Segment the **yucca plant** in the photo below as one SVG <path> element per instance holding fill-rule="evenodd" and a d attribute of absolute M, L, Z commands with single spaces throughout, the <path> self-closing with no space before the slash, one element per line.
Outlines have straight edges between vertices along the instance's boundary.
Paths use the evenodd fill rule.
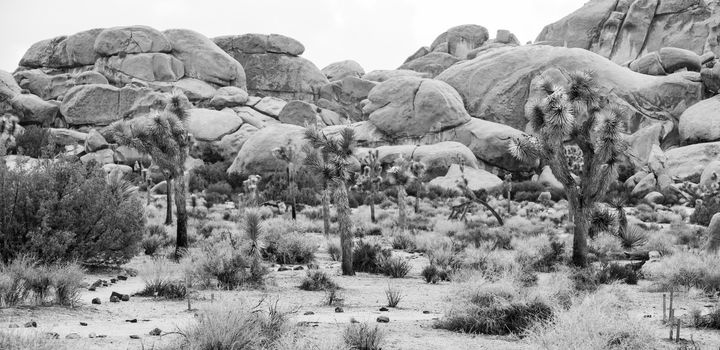
<path fill-rule="evenodd" d="M 627 227 L 627 230 L 622 231 L 618 230 L 617 236 L 620 240 L 623 248 L 630 249 L 646 244 L 648 241 L 648 236 L 646 231 L 642 228 L 636 225 L 631 225 Z"/>
<path fill-rule="evenodd" d="M 185 108 L 188 100 L 182 93 L 175 91 L 164 111 L 155 111 L 148 115 L 131 119 L 125 119 L 115 122 L 108 128 L 114 140 L 119 144 L 134 148 L 140 152 L 151 156 L 153 161 L 167 176 L 168 180 L 176 180 L 174 191 L 177 216 L 176 247 L 176 255 L 188 247 L 187 233 L 186 186 L 184 165 L 193 139 L 186 129 L 188 114 Z M 168 195 L 170 197 L 171 181 L 168 181 Z"/>
<path fill-rule="evenodd" d="M 247 237 L 251 244 L 249 250 L 249 254 L 254 257 L 261 257 L 262 243 L 260 239 L 262 233 L 262 219 L 260 214 L 257 210 L 253 209 L 248 209 L 245 213 L 245 219 L 243 223 L 245 233 Z"/>
<path fill-rule="evenodd" d="M 335 199 L 342 252 L 342 269 L 343 275 L 354 275 L 352 258 L 353 250 L 353 243 L 352 222 L 350 217 L 351 211 L 349 204 L 348 189 L 352 156 L 355 146 L 355 137 L 354 130 L 348 127 L 343 129 L 338 137 L 329 137 L 320 130 L 312 127 L 306 129 L 305 137 L 314 151 L 306 153 L 305 165 L 317 173 L 322 174 L 335 191 Z"/>
<path fill-rule="evenodd" d="M 558 86 L 547 80 L 540 84 L 546 96 L 530 102 L 529 117 L 533 135 L 524 135 L 511 139 L 509 150 L 517 159 L 525 161 L 534 161 L 538 159 L 549 166 L 557 178 L 564 186 L 569 203 L 570 216 L 574 219 L 574 232 L 572 261 L 575 266 L 587 266 L 587 238 L 590 227 L 590 220 L 596 203 L 603 197 L 609 186 L 617 177 L 617 168 L 627 147 L 620 134 L 623 111 L 619 107 L 612 105 L 602 96 L 591 72 L 568 72 L 567 87 Z M 581 174 L 572 174 L 564 148 L 566 143 L 577 145 L 582 152 L 583 164 Z M 580 176 L 577 181 L 574 175 Z"/>

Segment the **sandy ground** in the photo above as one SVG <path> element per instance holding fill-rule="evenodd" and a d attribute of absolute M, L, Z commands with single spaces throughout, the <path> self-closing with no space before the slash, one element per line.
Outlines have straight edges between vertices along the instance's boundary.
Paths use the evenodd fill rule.
<path fill-rule="evenodd" d="M 13 324 L 22 325 L 31 320 L 37 321 L 38 328 L 19 328 L 18 332 L 54 332 L 59 334 L 58 349 L 156 349 L 172 343 L 180 336 L 172 333 L 193 321 L 197 311 L 214 303 L 229 307 L 243 301 L 255 303 L 262 298 L 278 298 L 282 307 L 296 310 L 292 321 L 301 323 L 300 333 L 320 343 L 339 343 L 344 328 L 352 319 L 374 323 L 378 316 L 383 315 L 390 317 L 390 323 L 378 325 L 387 332 L 386 349 L 533 349 L 538 348 L 515 337 L 505 337 L 461 334 L 432 328 L 433 324 L 449 306 L 447 298 L 453 287 L 448 283 L 426 284 L 420 276 L 421 268 L 428 263 L 424 256 L 395 251 L 396 254 L 410 258 L 413 269 L 405 279 L 392 279 L 384 276 L 361 273 L 354 277 L 339 276 L 339 264 L 331 261 L 326 254 L 319 254 L 318 266 L 334 275 L 334 280 L 341 286 L 344 299 L 343 313 L 335 313 L 334 306 L 323 305 L 324 293 L 303 291 L 297 288 L 307 271 L 271 272 L 266 290 L 228 291 L 200 291 L 191 305 L 194 310 L 189 312 L 187 302 L 162 300 L 144 297 L 131 297 L 129 302 L 109 303 L 111 291 L 128 294 L 140 291 L 144 284 L 138 276 L 91 292 L 86 290 L 81 297 L 81 305 L 75 308 L 48 307 L 0 309 L 0 328 L 6 328 Z M 659 338 L 668 336 L 668 329 L 662 323 L 662 293 L 646 292 L 649 282 L 643 280 L 639 286 L 625 286 L 635 305 L 629 311 L 632 318 L 650 325 Z M 681 330 L 683 339 L 694 339 L 699 349 L 720 349 L 720 332 L 687 328 Z M 692 308 L 715 304 L 717 300 L 690 298 L 682 293 L 675 299 L 679 315 L 689 313 Z M 404 297 L 397 309 L 393 308 L 386 312 L 378 311 L 386 302 L 384 290 L 390 284 L 402 290 Z M 100 278 L 109 280 L 114 274 L 88 275 L 88 283 Z M 128 266 L 137 266 L 149 258 L 142 256 L 133 260 Z M 163 337 L 148 334 L 155 327 L 162 329 Z M 678 344 L 665 342 L 663 348 L 678 349 Z M 81 339 L 65 339 L 69 333 L 78 333 Z M 91 300 L 98 296 L 102 301 L 102 305 L 92 305 Z M 91 333 L 107 336 L 103 338 L 88 338 Z M 138 335 L 141 339 L 131 339 L 130 335 Z M 303 315 L 311 310 L 314 315 Z M 88 326 L 81 326 L 79 322 L 85 322 Z M 136 323 L 126 322 L 136 318 Z"/>

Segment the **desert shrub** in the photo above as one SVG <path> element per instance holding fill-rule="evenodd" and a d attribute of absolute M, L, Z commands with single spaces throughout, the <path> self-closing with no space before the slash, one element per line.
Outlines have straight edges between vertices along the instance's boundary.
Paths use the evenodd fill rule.
<path fill-rule="evenodd" d="M 616 263 L 611 263 L 603 266 L 598 273 L 598 282 L 602 284 L 610 284 L 616 281 L 623 281 L 627 284 L 637 284 L 638 279 L 639 277 L 637 272 L 627 267 L 620 265 Z"/>
<path fill-rule="evenodd" d="M 577 349 L 634 349 L 643 350 L 656 349 L 661 347 L 655 334 L 647 327 L 647 323 L 638 322 L 627 314 L 627 302 L 616 295 L 612 291 L 603 291 L 586 296 L 582 301 L 567 310 L 556 315 L 552 322 L 536 323 L 526 332 L 527 336 L 524 341 L 528 344 L 542 344 L 543 349 L 554 350 Z"/>
<path fill-rule="evenodd" d="M 456 267 L 459 262 L 455 253 L 451 245 L 444 244 L 436 244 L 435 246 L 425 251 L 429 260 L 431 264 L 435 265 L 444 270 L 452 267 Z"/>
<path fill-rule="evenodd" d="M 412 251 L 415 247 L 415 243 L 414 239 L 412 235 L 406 232 L 397 232 L 393 237 L 392 241 L 392 245 L 393 249 Z"/>
<path fill-rule="evenodd" d="M 600 284 L 598 272 L 596 268 L 590 266 L 583 268 L 577 268 L 573 269 L 569 276 L 573 283 L 574 289 L 578 291 L 589 292 L 593 292 L 597 290 Z"/>
<path fill-rule="evenodd" d="M 184 257 L 182 262 L 185 267 L 185 279 L 190 284 L 197 284 L 201 287 L 208 288 L 217 287 L 225 289 L 233 289 L 247 284 L 252 285 L 258 285 L 262 284 L 267 271 L 263 266 L 258 266 L 251 263 L 253 259 L 240 249 L 235 248 L 232 241 L 226 239 L 211 243 L 206 243 L 196 250 L 191 250 L 189 254 Z"/>
<path fill-rule="evenodd" d="M 174 263 L 165 258 L 155 258 L 150 262 L 143 265 L 139 270 L 139 276 L 145 285 L 144 288 L 138 295 L 143 296 L 148 296 L 165 298 L 170 299 L 184 299 L 187 295 L 187 291 L 186 282 L 180 278 L 179 267 Z"/>
<path fill-rule="evenodd" d="M 376 324 L 374 327 L 367 323 L 353 323 L 346 328 L 343 335 L 344 342 L 350 349 L 357 350 L 381 350 L 384 342 L 385 334 Z"/>
<path fill-rule="evenodd" d="M 565 242 L 552 239 L 548 242 L 547 236 L 539 236 L 536 238 L 529 238 L 514 240 L 513 243 L 518 252 L 515 259 L 520 265 L 531 268 L 537 271 L 546 272 L 554 270 L 556 266 L 564 261 L 565 257 Z"/>
<path fill-rule="evenodd" d="M 427 283 L 431 283 L 435 284 L 436 283 L 440 280 L 439 277 L 439 272 L 438 268 L 434 265 L 430 264 L 432 265 L 429 265 L 425 266 L 421 272 L 421 274 L 426 282 Z"/>
<path fill-rule="evenodd" d="M 654 209 L 647 204 L 643 203 L 636 205 L 637 212 L 635 216 L 640 220 L 646 222 L 655 222 L 657 219 L 657 215 Z"/>
<path fill-rule="evenodd" d="M 200 192 L 206 189 L 210 185 L 225 182 L 235 189 L 240 189 L 243 185 L 242 183 L 246 178 L 236 174 L 228 174 L 227 170 L 233 161 L 217 161 L 213 162 L 210 158 L 202 158 L 205 162 L 204 164 L 193 168 L 188 175 L 189 191 L 194 192 Z"/>
<path fill-rule="evenodd" d="M 716 329 L 720 329 L 720 308 L 716 305 L 708 314 L 702 315 L 699 310 L 693 310 L 691 313 L 693 321 L 692 323 L 694 327 L 701 328 Z"/>
<path fill-rule="evenodd" d="M 182 344 L 177 344 L 175 348 L 199 350 L 206 349 L 265 349 L 274 348 L 276 342 L 292 330 L 288 324 L 289 313 L 278 309 L 277 304 L 270 301 L 254 307 L 243 305 L 229 307 L 223 306 L 213 307 L 203 311 L 196 318 L 196 322 L 178 331 L 182 336 Z M 266 308 L 265 304 L 269 304 Z"/>
<path fill-rule="evenodd" d="M 15 350 L 29 349 L 38 350 L 54 350 L 65 349 L 65 347 L 59 346 L 56 341 L 52 341 L 47 337 L 43 336 L 40 332 L 30 334 L 13 330 L 0 330 L 0 349 Z"/>
<path fill-rule="evenodd" d="M 315 251 L 317 247 L 315 242 L 304 235 L 296 232 L 280 233 L 276 230 L 268 233 L 264 236 L 265 245 L 262 251 L 264 257 L 280 264 L 306 264 L 315 260 Z"/>
<path fill-rule="evenodd" d="M 230 198 L 232 194 L 233 190 L 231 186 L 225 181 L 221 181 L 208 186 L 205 191 L 206 195 L 209 193 L 214 193 L 219 194 L 221 198 L 226 199 Z"/>
<path fill-rule="evenodd" d="M 595 238 L 588 242 L 589 244 L 589 250 L 597 256 L 602 259 L 606 259 L 615 254 L 622 253 L 623 251 L 620 241 L 617 236 L 607 233 L 599 233 Z"/>
<path fill-rule="evenodd" d="M 265 174 L 258 184 L 258 193 L 263 200 L 279 200 L 287 202 L 291 202 L 290 190 L 288 186 L 286 172 L 281 172 Z M 314 206 L 321 204 L 320 197 L 316 195 L 321 192 L 321 187 L 319 181 L 316 176 L 303 168 L 295 174 L 295 183 L 298 189 L 296 196 L 296 203 Z"/>
<path fill-rule="evenodd" d="M 457 220 L 449 220 L 442 218 L 435 220 L 434 231 L 444 236 L 453 237 L 457 234 L 466 230 L 465 224 L 461 221 Z"/>
<path fill-rule="evenodd" d="M 58 261 L 81 261 L 89 263 L 124 263 L 137 253 L 144 229 L 143 207 L 139 198 L 131 192 L 108 185 L 105 173 L 94 163 L 85 165 L 63 159 L 32 168 L 20 167 L 10 171 L 0 163 L 0 178 L 5 185 L 0 188 L 0 221 L 4 222 L 0 230 L 0 255 L 5 262 L 20 254 L 33 254 L 46 263 Z"/>
<path fill-rule="evenodd" d="M 523 269 L 514 276 L 516 282 L 521 286 L 526 288 L 531 287 L 537 285 L 538 277 L 537 273 L 531 270 L 527 269 Z"/>
<path fill-rule="evenodd" d="M 153 256 L 158 249 L 166 244 L 167 244 L 167 233 L 164 225 L 153 224 L 146 227 L 146 231 L 141 242 L 141 247 L 146 255 Z"/>
<path fill-rule="evenodd" d="M 28 303 L 32 305 L 55 304 L 59 305 L 74 306 L 79 298 L 81 287 L 84 277 L 84 272 L 80 266 L 75 263 L 63 263 L 51 265 L 42 265 L 36 258 L 24 255 L 16 258 L 10 262 L 0 264 L 0 306 L 13 306 Z"/>
<path fill-rule="evenodd" d="M 52 136 L 50 134 L 49 129 L 37 126 L 31 125 L 26 127 L 24 132 L 16 138 L 16 147 L 17 153 L 34 158 L 48 158 L 57 154 L 54 150 L 54 144 L 51 145 L 51 140 Z"/>
<path fill-rule="evenodd" d="M 387 285 L 389 286 L 385 289 L 385 293 L 387 301 L 387 306 L 395 308 L 403 298 L 403 296 L 402 291 L 398 288 L 393 286 Z"/>
<path fill-rule="evenodd" d="M 659 232 L 655 232 L 648 235 L 647 243 L 643 245 L 643 249 L 650 251 L 656 251 L 660 252 L 663 256 L 671 255 L 675 250 L 674 246 L 677 240 L 677 238 L 673 235 L 667 231 L 661 231 Z"/>
<path fill-rule="evenodd" d="M 340 261 L 340 260 L 342 256 L 342 251 L 341 246 L 339 241 L 329 241 L 327 247 L 327 252 L 330 256 L 333 261 Z"/>
<path fill-rule="evenodd" d="M 518 202 L 526 201 L 531 202 L 537 202 L 539 197 L 542 192 L 550 192 L 553 201 L 558 201 L 565 198 L 564 190 L 552 189 L 546 189 L 545 186 L 538 182 L 530 181 L 524 181 L 520 182 L 513 182 L 511 190 L 511 198 Z M 503 198 L 507 199 L 507 191 L 500 188 L 490 192 L 491 195 L 502 195 Z"/>
<path fill-rule="evenodd" d="M 690 217 L 690 222 L 699 225 L 708 226 L 713 215 L 720 212 L 720 188 L 718 185 L 714 185 L 709 188 L 707 187 L 703 187 L 699 189 L 698 193 L 695 194 L 702 202 L 695 202 L 700 205 L 695 205 L 695 209 L 693 213 Z"/>
<path fill-rule="evenodd" d="M 536 322 L 547 322 L 553 318 L 553 308 L 541 300 L 521 300 L 514 291 L 501 284 L 487 283 L 481 285 L 469 294 L 465 296 L 463 301 L 458 304 L 454 304 L 450 311 L 446 313 L 442 319 L 437 322 L 436 327 L 458 332 L 497 335 L 513 334 L 521 335 Z"/>
<path fill-rule="evenodd" d="M 648 235 L 646 231 L 642 228 L 636 225 L 630 224 L 625 231 L 621 230 L 618 233 L 618 237 L 620 240 L 622 247 L 628 249 L 632 249 L 643 245 L 647 243 L 648 239 Z"/>
<path fill-rule="evenodd" d="M 684 252 L 678 252 L 668 257 L 663 257 L 659 262 L 652 264 L 645 264 L 641 270 L 642 274 L 648 279 L 654 281 L 657 286 L 663 290 L 680 287 L 689 288 L 694 287 L 710 292 L 720 291 L 720 256 L 716 255 L 700 255 Z"/>
<path fill-rule="evenodd" d="M 390 256 L 390 257 L 380 259 L 378 268 L 381 273 L 385 275 L 389 276 L 393 278 L 402 278 L 406 276 L 410 271 L 411 267 L 408 261 L 404 259 L 397 257 Z"/>
<path fill-rule="evenodd" d="M 696 226 L 694 227 L 683 222 L 675 222 L 670 225 L 670 232 L 677 237 L 676 243 L 682 245 L 686 245 L 691 248 L 698 248 L 704 243 L 705 237 L 703 231 L 704 229 Z"/>
<path fill-rule="evenodd" d="M 306 217 L 311 220 L 323 220 L 323 211 L 321 207 L 315 208 L 317 207 L 306 207 L 302 210 L 301 214 L 302 214 Z"/>
<path fill-rule="evenodd" d="M 379 245 L 360 240 L 353 249 L 353 269 L 358 272 L 362 272 L 377 273 L 381 271 L 381 262 L 385 259 L 390 257 L 391 251 L 385 250 Z"/>
<path fill-rule="evenodd" d="M 303 280 L 300 286 L 300 289 L 308 291 L 315 291 L 335 289 L 339 288 L 337 285 L 325 272 L 317 270 L 308 271 L 306 276 Z"/>

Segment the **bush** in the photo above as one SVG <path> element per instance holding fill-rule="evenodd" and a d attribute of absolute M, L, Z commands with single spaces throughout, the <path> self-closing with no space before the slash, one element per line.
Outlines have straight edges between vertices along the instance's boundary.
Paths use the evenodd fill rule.
<path fill-rule="evenodd" d="M 164 258 L 155 258 L 150 263 L 142 266 L 139 271 L 139 276 L 145 285 L 144 289 L 137 294 L 141 296 L 160 297 L 170 299 L 184 299 L 187 295 L 187 290 L 186 283 L 179 279 L 179 268 L 175 266 L 176 264 Z"/>
<path fill-rule="evenodd" d="M 281 264 L 304 264 L 311 263 L 315 258 L 316 245 L 314 241 L 301 234 L 293 232 L 281 234 L 275 231 L 266 233 L 264 238 L 265 242 L 265 246 L 262 253 L 264 257 Z"/>
<path fill-rule="evenodd" d="M 647 243 L 648 239 L 647 232 L 639 226 L 635 225 L 628 225 L 627 230 L 622 231 L 622 230 L 618 232 L 618 238 L 620 239 L 622 247 L 628 249 L 632 249 L 643 245 Z"/>
<path fill-rule="evenodd" d="M 494 298 L 473 300 L 464 310 L 457 310 L 447 315 L 435 325 L 439 328 L 459 332 L 467 333 L 497 335 L 513 334 L 521 335 L 536 322 L 545 322 L 551 319 L 553 315 L 553 309 L 543 302 L 538 300 L 527 302 L 518 302 L 504 303 Z"/>
<path fill-rule="evenodd" d="M 385 292 L 388 304 L 387 303 L 388 307 L 391 307 L 395 308 L 403 298 L 403 296 L 401 290 L 397 288 L 390 286 L 388 286 L 385 290 Z"/>
<path fill-rule="evenodd" d="M 54 151 L 54 143 L 50 142 L 52 137 L 48 129 L 32 125 L 26 127 L 23 133 L 16 138 L 16 147 L 17 153 L 34 158 L 49 158 L 58 153 Z"/>
<path fill-rule="evenodd" d="M 382 258 L 379 263 L 379 269 L 382 274 L 395 278 L 401 278 L 405 277 L 411 268 L 410 264 L 404 259 L 397 257 L 389 257 L 385 258 Z"/>
<path fill-rule="evenodd" d="M 337 284 L 324 272 L 316 270 L 312 271 L 308 271 L 307 275 L 300 285 L 300 289 L 308 291 L 318 291 L 322 290 L 324 291 L 338 288 Z"/>
<path fill-rule="evenodd" d="M 19 167 L 11 171 L 0 163 L 0 177 L 5 185 L 0 188 L 0 220 L 4 223 L 0 231 L 0 256 L 7 261 L 20 254 L 33 254 L 46 263 L 58 261 L 81 261 L 89 263 L 124 263 L 137 253 L 144 229 L 143 207 L 140 199 L 131 192 L 124 192 L 119 188 L 108 185 L 105 173 L 95 164 L 85 165 L 63 159 L 35 167 Z"/>
<path fill-rule="evenodd" d="M 384 342 L 385 335 L 383 331 L 379 329 L 377 325 L 373 327 L 366 323 L 357 323 L 349 325 L 345 330 L 343 337 L 345 343 L 350 349 L 365 350 L 381 350 Z"/>
<path fill-rule="evenodd" d="M 327 251 L 333 261 L 340 261 L 340 260 L 342 256 L 342 251 L 341 247 L 340 242 L 334 241 L 330 241 L 329 243 L 328 241 Z"/>
<path fill-rule="evenodd" d="M 558 201 L 566 198 L 564 190 L 552 189 L 546 189 L 545 186 L 538 182 L 530 181 L 524 181 L 520 182 L 516 182 L 512 184 L 511 193 L 511 198 L 515 201 L 520 202 L 524 201 L 533 202 L 537 202 L 539 197 L 542 192 L 550 192 L 552 201 Z M 500 187 L 488 193 L 491 195 L 502 195 L 503 198 L 507 199 L 507 191 Z"/>
<path fill-rule="evenodd" d="M 29 302 L 32 305 L 42 305 L 46 303 L 69 306 L 74 306 L 79 298 L 81 286 L 84 278 L 84 271 L 76 263 L 66 263 L 54 265 L 40 265 L 37 259 L 27 256 L 19 256 L 9 263 L 0 264 L 0 306 L 14 306 Z"/>
<path fill-rule="evenodd" d="M 424 267 L 421 273 L 426 282 L 427 283 L 431 283 L 435 284 L 436 283 L 440 280 L 439 276 L 439 272 L 438 268 L 434 265 L 431 264 Z"/>
<path fill-rule="evenodd" d="M 54 350 L 61 349 L 55 341 L 52 341 L 39 332 L 28 334 L 24 332 L 20 332 L 15 330 L 2 330 L 0 333 L 0 349 L 17 350 L 27 349 L 40 350 Z"/>
<path fill-rule="evenodd" d="M 405 232 L 399 232 L 393 236 L 392 245 L 393 249 L 412 251 L 415 247 L 415 242 L 413 236 Z"/>
<path fill-rule="evenodd" d="M 192 250 L 182 261 L 185 267 L 186 281 L 196 283 L 205 288 L 216 287 L 227 289 L 233 289 L 247 284 L 256 285 L 262 284 L 267 271 L 263 266 L 253 263 L 254 260 L 242 251 L 234 246 L 232 241 L 221 240 L 214 243 L 209 243 L 201 246 L 199 250 Z"/>
<path fill-rule="evenodd" d="M 358 272 L 363 272 L 376 273 L 381 271 L 381 264 L 382 260 L 390 257 L 391 252 L 383 249 L 377 244 L 372 244 L 361 240 L 358 242 L 353 251 L 353 269 Z"/>
<path fill-rule="evenodd" d="M 585 268 L 575 268 L 570 275 L 575 290 L 580 291 L 587 291 L 591 292 L 596 291 L 600 283 L 598 274 L 595 268 L 591 267 L 587 267 Z"/>
<path fill-rule="evenodd" d="M 672 288 L 682 287 L 689 288 L 693 287 L 702 289 L 710 293 L 720 291 L 720 256 L 716 255 L 700 255 L 684 252 L 680 252 L 664 258 L 657 263 L 644 265 L 641 271 L 646 278 L 654 281 L 660 289 L 665 290 Z"/>
<path fill-rule="evenodd" d="M 611 263 L 601 267 L 603 268 L 599 271 L 598 282 L 602 284 L 610 284 L 616 281 L 623 281 L 627 284 L 631 284 L 632 285 L 637 284 L 639 277 L 637 272 L 627 267 L 620 265 L 616 263 Z"/>

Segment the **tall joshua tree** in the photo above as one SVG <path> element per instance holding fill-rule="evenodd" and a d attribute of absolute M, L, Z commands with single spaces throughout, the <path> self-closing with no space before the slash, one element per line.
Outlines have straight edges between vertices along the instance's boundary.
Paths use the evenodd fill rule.
<path fill-rule="evenodd" d="M 291 201 L 291 209 L 292 219 L 296 221 L 296 207 L 297 187 L 296 178 L 298 162 L 298 154 L 293 146 L 292 146 L 288 140 L 288 144 L 274 149 L 272 151 L 274 157 L 286 163 L 286 173 L 288 186 L 287 190 Z"/>
<path fill-rule="evenodd" d="M 348 194 L 348 183 L 350 175 L 351 160 L 355 145 L 355 136 L 352 128 L 344 128 L 337 137 L 327 137 L 322 131 L 315 128 L 306 128 L 305 137 L 316 152 L 308 152 L 304 163 L 311 169 L 327 178 L 335 193 L 335 201 L 337 212 L 342 254 L 342 269 L 343 275 L 354 275 L 352 256 L 353 245 L 352 224 L 350 217 L 350 210 Z"/>
<path fill-rule="evenodd" d="M 375 202 L 377 198 L 378 185 L 381 181 L 382 165 L 379 160 L 379 152 L 376 150 L 371 150 L 368 155 L 361 160 L 361 176 L 359 177 L 359 181 L 370 194 L 370 206 L 371 222 L 376 224 L 375 209 Z"/>
<path fill-rule="evenodd" d="M 529 117 L 531 126 L 534 132 L 533 136 L 526 135 L 512 139 L 510 143 L 510 151 L 519 160 L 531 160 L 540 159 L 549 166 L 560 182 L 564 185 L 569 202 L 570 215 L 574 220 L 574 232 L 572 260 L 574 265 L 587 266 L 587 238 L 591 219 L 596 203 L 602 199 L 611 182 L 617 178 L 617 168 L 622 155 L 627 147 L 619 134 L 622 112 L 617 106 L 613 106 L 600 94 L 592 73 L 588 72 L 569 72 L 567 87 L 556 86 L 547 80 L 541 84 L 545 96 L 532 102 Z M 576 144 L 582 152 L 584 164 L 577 180 L 573 176 L 564 150 L 565 143 Z"/>
<path fill-rule="evenodd" d="M 192 141 L 191 136 L 187 131 L 185 125 L 188 115 L 184 107 L 185 97 L 180 93 L 175 92 L 171 98 L 169 103 L 163 111 L 153 113 L 144 117 L 120 120 L 112 124 L 110 129 L 115 140 L 119 144 L 135 148 L 140 152 L 150 155 L 154 163 L 167 173 L 169 178 L 175 180 L 175 186 L 173 186 L 177 216 L 176 247 L 176 256 L 188 246 L 187 239 L 186 185 L 184 164 Z"/>
<path fill-rule="evenodd" d="M 330 154 L 322 152 L 314 147 L 316 147 L 309 143 L 304 146 L 304 151 L 307 156 L 304 161 L 304 165 L 311 171 L 320 177 L 322 187 L 321 200 L 322 204 L 323 226 L 323 230 L 325 237 L 329 236 L 330 230 L 330 212 L 331 186 L 335 173 L 334 169 L 330 166 Z"/>

